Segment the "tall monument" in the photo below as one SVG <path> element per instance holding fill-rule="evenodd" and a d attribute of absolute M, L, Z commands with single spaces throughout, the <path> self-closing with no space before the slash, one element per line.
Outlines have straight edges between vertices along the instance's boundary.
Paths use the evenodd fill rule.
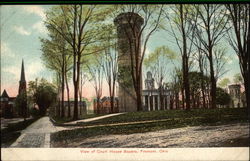
<path fill-rule="evenodd" d="M 18 96 L 19 96 L 21 100 L 22 99 L 21 103 L 22 102 L 18 111 L 19 115 L 25 118 L 27 115 L 27 101 L 26 86 L 25 74 L 24 69 L 24 63 L 22 59 L 21 74 L 21 75 L 19 83 L 19 87 Z"/>
<path fill-rule="evenodd" d="M 140 31 L 141 26 L 143 22 L 144 21 L 142 17 L 135 13 L 129 12 L 126 13 L 122 13 L 117 16 L 114 20 L 114 24 L 115 24 L 117 28 L 118 46 L 118 81 L 119 85 L 118 89 L 119 107 L 119 112 L 130 112 L 137 111 L 137 107 L 135 90 L 134 89 L 132 76 L 131 69 L 131 54 L 136 55 L 133 53 L 135 44 L 132 43 L 137 43 L 132 39 L 136 36 L 133 35 L 138 35 Z"/>

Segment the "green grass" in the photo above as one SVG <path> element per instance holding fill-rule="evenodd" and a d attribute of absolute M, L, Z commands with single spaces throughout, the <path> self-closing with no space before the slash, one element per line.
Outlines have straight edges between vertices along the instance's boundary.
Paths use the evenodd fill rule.
<path fill-rule="evenodd" d="M 21 135 L 21 131 L 30 125 L 34 122 L 40 118 L 33 118 L 35 119 L 31 119 L 24 121 L 16 123 L 9 124 L 6 129 L 1 130 L 1 147 L 8 147 Z"/>
<path fill-rule="evenodd" d="M 144 112 L 139 112 L 127 113 L 123 115 L 111 117 L 96 121 L 83 124 L 86 125 L 95 125 L 115 123 L 133 122 L 138 121 L 142 121 L 157 120 L 149 123 L 141 123 L 131 124 L 125 125 L 105 126 L 86 128 L 81 128 L 72 130 L 68 130 L 62 131 L 52 134 L 51 139 L 54 146 L 61 145 L 62 141 L 64 147 L 70 146 L 70 143 L 78 139 L 84 139 L 90 137 L 101 135 L 120 134 L 124 134 L 141 133 L 153 131 L 183 127 L 189 126 L 208 125 L 218 125 L 230 123 L 235 122 L 245 122 L 249 121 L 246 108 L 237 108 L 233 109 L 194 109 L 189 111 L 179 110 L 160 111 Z M 169 120 L 163 120 L 167 118 Z"/>
<path fill-rule="evenodd" d="M 140 112 L 132 112 L 121 115 L 106 118 L 90 122 L 82 123 L 80 124 L 85 125 L 90 125 L 111 124 L 116 123 L 133 122 L 142 121 L 157 120 L 168 119 L 172 119 L 181 118 L 179 119 L 198 117 L 202 117 L 204 118 L 204 122 L 207 122 L 212 121 L 213 122 L 224 119 L 228 121 L 241 118 L 243 119 L 247 119 L 247 113 L 246 108 L 223 108 L 219 109 L 193 109 L 188 111 L 182 110 L 172 110 L 160 111 Z"/>

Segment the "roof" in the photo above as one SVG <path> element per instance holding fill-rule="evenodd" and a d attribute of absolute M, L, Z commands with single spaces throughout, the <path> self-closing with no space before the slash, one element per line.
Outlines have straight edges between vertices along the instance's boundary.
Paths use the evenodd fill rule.
<path fill-rule="evenodd" d="M 26 82 L 25 78 L 24 67 L 24 63 L 22 59 L 21 75 L 20 80 L 20 82 Z"/>
<path fill-rule="evenodd" d="M 9 97 L 5 89 L 4 90 L 1 96 L 3 98 L 9 98 Z"/>

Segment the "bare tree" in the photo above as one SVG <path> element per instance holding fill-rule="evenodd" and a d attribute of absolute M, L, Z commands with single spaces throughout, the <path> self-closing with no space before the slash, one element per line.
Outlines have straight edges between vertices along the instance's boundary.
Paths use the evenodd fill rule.
<path fill-rule="evenodd" d="M 180 51 L 182 62 L 182 71 L 183 91 L 182 89 L 183 104 L 183 106 L 185 101 L 186 110 L 190 109 L 190 94 L 189 73 L 189 64 L 193 48 L 194 36 L 194 26 L 196 25 L 197 21 L 197 15 L 194 11 L 192 6 L 188 5 L 179 4 L 179 5 L 172 6 L 171 9 L 172 13 L 169 14 L 169 12 L 165 12 L 165 16 L 170 23 L 169 22 L 170 28 L 170 30 L 168 29 L 165 30 L 174 38 Z"/>
<path fill-rule="evenodd" d="M 194 58 L 198 63 L 199 73 L 200 71 L 201 75 L 206 75 L 206 71 L 204 70 L 206 70 L 207 60 L 203 50 L 202 49 L 202 45 L 200 41 L 196 38 L 195 37 L 195 41 L 194 39 L 196 46 L 197 44 L 197 49 L 195 55 L 194 53 Z M 207 101 L 207 92 L 206 88 L 207 84 L 206 80 L 202 79 L 201 82 L 201 88 L 202 98 L 203 106 L 204 108 L 208 108 L 209 106 L 209 98 Z"/>
<path fill-rule="evenodd" d="M 239 59 L 240 66 L 242 77 L 243 75 L 245 89 L 246 97 L 247 107 L 250 107 L 250 98 L 249 100 L 250 94 L 250 89 L 249 85 L 250 81 L 249 82 L 250 68 L 250 17 L 250 4 L 230 4 L 226 5 L 226 9 L 227 8 L 229 12 L 230 22 L 233 26 L 233 30 L 229 30 L 228 34 L 229 38 L 229 42 L 230 44 L 233 48 Z"/>
<path fill-rule="evenodd" d="M 114 104 L 115 92 L 116 83 L 118 72 L 118 55 L 116 45 L 115 46 L 113 49 L 111 48 L 106 49 L 104 52 L 104 60 L 102 64 L 103 70 L 105 74 L 105 77 L 109 87 L 109 92 L 111 103 L 111 113 L 116 112 L 118 111 L 116 110 L 115 112 L 114 108 Z"/>
<path fill-rule="evenodd" d="M 92 83 L 95 90 L 96 96 L 97 113 L 98 113 L 102 112 L 100 110 L 100 102 L 102 94 L 103 86 L 103 76 L 104 78 L 103 72 L 104 74 L 102 66 L 98 63 L 101 62 L 103 63 L 102 57 L 97 58 L 99 59 L 98 61 L 92 64 L 88 65 L 87 66 L 88 69 L 91 77 L 90 80 Z"/>
<path fill-rule="evenodd" d="M 226 15 L 226 11 L 224 7 L 222 5 L 218 4 L 205 4 L 203 5 L 198 5 L 196 6 L 196 10 L 198 14 L 198 22 L 196 26 L 196 30 L 195 35 L 202 44 L 202 49 L 208 59 L 210 72 L 210 91 L 211 99 L 210 108 L 215 108 L 216 106 L 216 79 L 214 65 L 214 59 L 215 55 L 214 52 L 214 48 L 225 35 L 227 31 L 227 27 L 228 19 Z"/>
<path fill-rule="evenodd" d="M 82 100 L 83 94 L 83 87 L 86 82 L 87 82 L 88 78 L 87 74 L 84 74 L 83 70 L 81 70 L 80 75 L 80 79 L 79 94 L 79 99 L 80 107 L 79 105 L 80 109 L 80 115 L 84 114 L 83 113 L 83 104 Z"/>

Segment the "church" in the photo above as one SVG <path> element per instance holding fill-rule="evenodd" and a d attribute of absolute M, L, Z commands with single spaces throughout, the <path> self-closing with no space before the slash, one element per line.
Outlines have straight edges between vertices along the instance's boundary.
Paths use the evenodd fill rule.
<path fill-rule="evenodd" d="M 23 101 L 21 106 L 20 107 L 22 108 L 16 109 L 15 106 L 15 102 L 17 98 L 18 97 L 9 97 L 9 96 L 5 88 L 1 96 L 0 97 L 0 116 L 5 118 L 22 117 L 27 117 L 28 113 L 27 106 L 27 100 Z M 22 95 L 25 97 L 27 97 L 26 92 L 26 84 L 24 67 L 24 63 L 22 60 L 21 71 L 21 75 L 19 83 L 18 96 Z"/>

